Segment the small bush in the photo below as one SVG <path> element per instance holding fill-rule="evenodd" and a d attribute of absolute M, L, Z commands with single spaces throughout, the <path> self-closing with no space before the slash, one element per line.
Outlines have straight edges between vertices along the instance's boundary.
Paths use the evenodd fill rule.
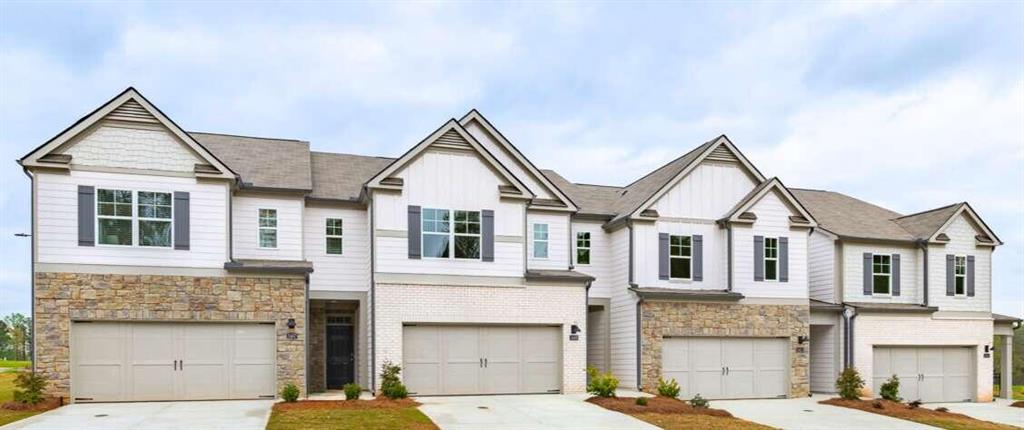
<path fill-rule="evenodd" d="M 598 397 L 602 397 L 606 398 L 615 397 L 615 390 L 617 389 L 619 382 L 610 372 L 602 373 L 592 366 L 587 368 L 587 372 L 589 379 L 586 391 Z"/>
<path fill-rule="evenodd" d="M 362 390 L 361 386 L 355 383 L 344 384 L 343 389 L 345 394 L 346 400 L 354 400 L 358 399 L 360 395 Z"/>
<path fill-rule="evenodd" d="M 859 399 L 859 392 L 861 388 L 863 388 L 865 383 L 855 368 L 849 367 L 844 369 L 835 384 L 841 398 L 848 400 L 855 400 Z"/>
<path fill-rule="evenodd" d="M 915 400 L 913 401 L 908 403 L 908 409 L 916 409 L 921 406 L 922 402 L 919 400 Z"/>
<path fill-rule="evenodd" d="M 881 385 L 880 390 L 880 394 L 882 398 L 888 400 L 898 402 L 902 400 L 898 395 L 899 387 L 899 380 L 896 375 L 892 375 L 886 382 Z"/>
<path fill-rule="evenodd" d="M 663 379 L 659 378 L 657 389 L 658 394 L 665 397 L 676 398 L 679 394 L 681 390 L 679 385 L 674 378 L 667 382 Z"/>
<path fill-rule="evenodd" d="M 701 397 L 699 393 L 692 398 L 689 402 L 691 406 L 697 409 L 706 409 L 710 407 L 710 402 L 702 397 Z"/>
<path fill-rule="evenodd" d="M 296 385 L 288 383 L 281 391 L 281 398 L 286 402 L 296 402 L 300 394 L 299 388 Z"/>
<path fill-rule="evenodd" d="M 934 409 L 939 412 L 948 412 L 949 410 L 948 408 L 944 407 L 941 407 Z"/>
<path fill-rule="evenodd" d="M 23 404 L 34 405 L 40 403 L 45 400 L 44 392 L 47 384 L 47 380 L 40 375 L 32 372 L 22 372 L 14 379 L 14 385 L 19 389 L 13 390 L 13 399 L 18 402 Z"/>
<path fill-rule="evenodd" d="M 639 406 L 647 406 L 648 402 L 647 398 L 645 397 L 637 397 L 635 401 L 635 404 Z"/>
<path fill-rule="evenodd" d="M 884 405 L 879 401 L 874 401 L 872 404 L 872 406 L 876 409 L 884 409 Z"/>
<path fill-rule="evenodd" d="M 408 397 L 408 393 L 406 388 L 401 382 L 400 377 L 401 367 L 388 361 L 383 364 L 381 375 L 381 391 L 384 396 L 390 399 L 400 399 Z"/>

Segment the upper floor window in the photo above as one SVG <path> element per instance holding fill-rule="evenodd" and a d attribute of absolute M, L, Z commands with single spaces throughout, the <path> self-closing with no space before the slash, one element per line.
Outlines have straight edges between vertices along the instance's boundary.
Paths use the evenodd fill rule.
<path fill-rule="evenodd" d="M 172 194 L 161 192 L 140 192 L 138 194 L 139 246 L 170 247 L 172 243 Z"/>
<path fill-rule="evenodd" d="M 590 232 L 578 232 L 576 236 L 576 263 L 583 265 L 590 264 L 590 257 L 591 239 Z"/>
<path fill-rule="evenodd" d="M 683 279 L 688 280 L 692 278 L 692 240 L 691 236 L 682 236 L 670 235 L 670 279 Z"/>
<path fill-rule="evenodd" d="M 954 256 L 954 295 L 966 295 L 966 263 L 967 259 L 966 256 Z"/>
<path fill-rule="evenodd" d="M 170 247 L 172 243 L 172 194 L 163 192 L 135 192 L 128 190 L 98 189 L 96 206 L 98 237 L 97 242 L 102 245 L 119 245 L 128 246 L 135 245 L 149 247 Z"/>
<path fill-rule="evenodd" d="M 891 294 L 892 262 L 892 255 L 884 255 L 874 254 L 872 257 L 872 294 Z"/>
<path fill-rule="evenodd" d="M 457 259 L 479 259 L 481 247 L 481 220 L 479 211 L 471 211 L 424 208 L 422 212 L 422 256 L 430 258 L 449 258 L 453 256 Z M 454 253 L 451 249 L 454 242 Z"/>
<path fill-rule="evenodd" d="M 777 281 L 779 272 L 778 267 L 778 259 L 779 251 L 778 238 L 764 237 L 764 281 Z"/>
<path fill-rule="evenodd" d="M 128 190 L 97 189 L 97 205 L 98 243 L 105 245 L 133 245 L 133 192 Z"/>
<path fill-rule="evenodd" d="M 548 230 L 548 224 L 536 223 L 533 226 L 533 258 L 548 258 L 548 247 L 549 243 Z"/>
<path fill-rule="evenodd" d="M 332 255 L 341 255 L 343 252 L 343 220 L 339 218 L 326 218 L 326 243 L 325 245 L 326 253 Z"/>
<path fill-rule="evenodd" d="M 277 247 L 277 209 L 260 208 L 258 211 L 258 227 L 259 225 L 258 237 L 259 247 L 271 249 Z"/>

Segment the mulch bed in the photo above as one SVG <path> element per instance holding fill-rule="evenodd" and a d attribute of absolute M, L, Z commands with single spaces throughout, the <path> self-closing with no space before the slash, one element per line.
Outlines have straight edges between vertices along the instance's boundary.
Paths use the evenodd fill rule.
<path fill-rule="evenodd" d="M 912 408 L 908 404 L 881 399 L 869 400 L 846 400 L 839 398 L 832 398 L 818 403 L 850 408 L 934 426 L 947 429 L 1002 430 L 1016 428 L 1011 426 L 977 419 L 966 415 L 948 411 L 941 411 L 925 407 Z"/>
<path fill-rule="evenodd" d="M 1013 407 L 1024 408 L 1024 401 L 1017 401 L 1009 405 Z"/>
<path fill-rule="evenodd" d="M 669 414 L 681 414 L 704 415 L 720 417 L 733 417 L 728 411 L 709 408 L 695 408 L 683 401 L 672 398 L 658 396 L 660 397 L 647 397 L 647 406 L 635 405 L 636 398 L 628 397 L 616 397 L 612 398 L 594 397 L 588 398 L 586 401 L 604 408 L 627 414 L 658 413 Z"/>
<path fill-rule="evenodd" d="M 372 400 L 333 400 L 327 401 L 309 400 L 293 402 L 280 402 L 274 405 L 273 409 L 282 411 L 297 410 L 322 409 L 351 409 L 355 410 L 372 409 L 391 409 L 415 407 L 420 404 L 412 399 L 399 399 L 395 400 L 384 398 L 377 398 Z"/>
<path fill-rule="evenodd" d="M 44 411 L 56 408 L 62 406 L 60 398 L 49 398 L 35 405 L 26 404 L 14 401 L 6 402 L 0 405 L 0 409 L 16 411 Z"/>

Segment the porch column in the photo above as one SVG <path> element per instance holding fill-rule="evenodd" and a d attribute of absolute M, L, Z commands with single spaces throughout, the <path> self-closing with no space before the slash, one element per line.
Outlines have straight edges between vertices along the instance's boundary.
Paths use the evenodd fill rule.
<path fill-rule="evenodd" d="M 1013 336 L 1008 336 L 999 336 L 1003 341 L 1000 367 L 1001 365 L 1000 397 L 1007 399 L 1012 399 L 1013 377 L 1012 359 L 1013 353 L 1012 348 L 1013 342 Z"/>

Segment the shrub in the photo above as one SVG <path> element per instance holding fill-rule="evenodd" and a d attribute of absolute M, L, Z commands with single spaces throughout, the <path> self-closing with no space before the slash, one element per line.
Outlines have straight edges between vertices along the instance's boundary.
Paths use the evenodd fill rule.
<path fill-rule="evenodd" d="M 921 406 L 922 402 L 919 400 L 915 400 L 913 401 L 908 403 L 908 409 L 916 409 Z"/>
<path fill-rule="evenodd" d="M 898 396 L 899 386 L 899 380 L 896 375 L 892 375 L 886 382 L 881 385 L 880 390 L 880 394 L 883 399 L 898 402 L 902 399 Z"/>
<path fill-rule="evenodd" d="M 841 398 L 848 400 L 855 400 L 859 399 L 859 392 L 861 388 L 863 388 L 865 383 L 855 368 L 849 367 L 843 370 L 835 384 Z"/>
<path fill-rule="evenodd" d="M 948 412 L 949 410 L 948 408 L 944 407 L 941 407 L 934 409 L 939 412 Z"/>
<path fill-rule="evenodd" d="M 874 401 L 872 404 L 872 406 L 876 409 L 884 409 L 882 402 L 878 401 Z"/>
<path fill-rule="evenodd" d="M 681 390 L 679 385 L 674 378 L 667 382 L 663 379 L 659 378 L 657 389 L 658 394 L 665 397 L 676 398 L 679 394 Z"/>
<path fill-rule="evenodd" d="M 700 396 L 699 392 L 689 402 L 691 406 L 697 409 L 706 409 L 710 407 L 709 401 Z"/>
<path fill-rule="evenodd" d="M 14 379 L 14 384 L 18 389 L 13 391 L 13 399 L 20 403 L 34 405 L 39 403 L 45 400 L 44 392 L 48 382 L 41 375 L 31 372 L 22 372 Z"/>
<path fill-rule="evenodd" d="M 296 385 L 289 383 L 281 391 L 281 395 L 282 399 L 286 402 L 296 402 L 300 394 L 299 388 Z"/>
<path fill-rule="evenodd" d="M 615 390 L 617 389 L 619 382 L 610 372 L 602 373 L 592 366 L 587 368 L 587 372 L 589 381 L 587 385 L 587 392 L 599 397 L 609 398 L 615 396 Z"/>
<path fill-rule="evenodd" d="M 647 398 L 645 397 L 637 397 L 635 401 L 635 404 L 639 406 L 647 406 L 648 402 Z"/>
<path fill-rule="evenodd" d="M 360 395 L 362 390 L 361 386 L 355 383 L 349 383 L 342 386 L 345 394 L 346 400 L 354 400 L 358 399 Z"/>
<path fill-rule="evenodd" d="M 400 399 L 408 397 L 408 393 L 406 388 L 401 382 L 400 377 L 401 367 L 388 361 L 383 364 L 381 375 L 381 391 L 384 396 L 390 399 Z"/>

